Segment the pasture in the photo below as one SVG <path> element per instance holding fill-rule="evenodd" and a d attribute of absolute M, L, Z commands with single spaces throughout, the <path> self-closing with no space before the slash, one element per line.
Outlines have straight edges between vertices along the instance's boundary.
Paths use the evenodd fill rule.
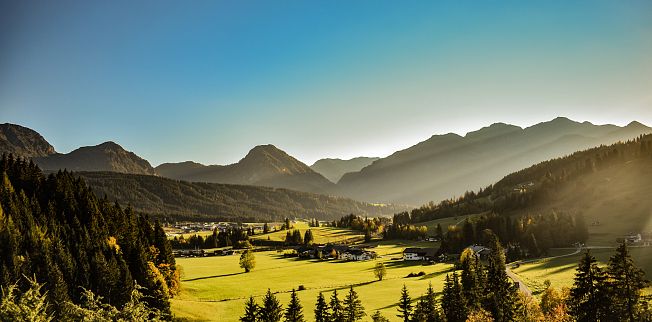
<path fill-rule="evenodd" d="M 328 299 L 334 290 L 338 290 L 338 295 L 342 300 L 348 291 L 349 285 L 353 285 L 358 293 L 369 316 L 378 310 L 392 321 L 398 321 L 396 306 L 403 283 L 407 286 L 412 297 L 418 297 L 424 293 L 430 282 L 438 293 L 442 290 L 444 275 L 452 269 L 450 264 L 425 265 L 397 260 L 405 247 L 420 246 L 432 246 L 432 243 L 396 242 L 391 243 L 383 242 L 369 243 L 380 256 L 376 260 L 357 262 L 345 262 L 338 260 L 303 260 L 295 258 L 286 258 L 276 251 L 256 252 L 256 267 L 251 273 L 245 273 L 239 266 L 239 255 L 231 256 L 196 258 L 180 258 L 176 260 L 183 270 L 181 294 L 172 300 L 173 313 L 178 317 L 201 321 L 236 321 L 243 312 L 245 300 L 252 294 L 259 304 L 268 288 L 275 293 L 284 306 L 289 300 L 289 292 L 302 286 L 306 289 L 297 293 L 304 308 L 304 315 L 308 321 L 312 320 L 315 301 L 320 291 Z M 381 281 L 377 281 L 373 273 L 373 268 L 377 261 L 383 261 L 387 267 L 387 276 Z M 407 278 L 408 273 L 416 273 L 424 271 L 426 276 Z"/>
<path fill-rule="evenodd" d="M 577 266 L 581 257 L 583 256 L 583 251 L 581 253 L 571 256 L 557 258 L 546 260 L 546 259 L 532 263 L 522 264 L 517 268 L 512 268 L 512 271 L 520 277 L 532 291 L 536 295 L 544 290 L 544 280 L 549 280 L 554 287 L 572 287 Z M 652 278 L 652 248 L 648 247 L 632 247 L 629 250 L 637 266 L 643 269 L 647 274 L 648 279 Z M 615 250 L 612 248 L 591 249 L 591 253 L 601 264 L 606 265 L 613 254 Z M 566 254 L 572 252 L 572 250 L 566 250 Z"/>

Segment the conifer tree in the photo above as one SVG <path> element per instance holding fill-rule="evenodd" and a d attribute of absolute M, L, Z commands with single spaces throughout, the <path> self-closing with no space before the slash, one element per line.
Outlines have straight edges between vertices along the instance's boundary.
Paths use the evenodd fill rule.
<path fill-rule="evenodd" d="M 635 265 L 629 253 L 626 242 L 624 242 L 616 249 L 616 253 L 610 258 L 608 271 L 609 277 L 608 285 L 610 292 L 611 306 L 611 317 L 621 319 L 628 321 L 635 321 L 639 320 L 639 303 L 641 290 L 648 284 L 645 278 L 645 273 Z"/>
<path fill-rule="evenodd" d="M 364 308 L 362 305 L 362 303 L 357 294 L 351 286 L 349 292 L 344 301 L 344 322 L 353 322 L 361 320 L 365 315 Z"/>
<path fill-rule="evenodd" d="M 478 276 L 478 272 L 483 268 L 477 256 L 472 249 L 468 248 L 463 251 L 460 257 L 462 272 L 460 278 L 463 291 L 469 310 L 472 310 L 480 308 L 482 304 L 483 294 L 483 281 L 481 280 L 481 276 Z"/>
<path fill-rule="evenodd" d="M 267 222 L 265 222 L 263 226 L 263 234 L 266 234 L 270 232 L 269 227 Z"/>
<path fill-rule="evenodd" d="M 373 322 L 389 322 L 389 319 L 388 319 L 384 316 L 377 310 L 371 317 Z"/>
<path fill-rule="evenodd" d="M 452 275 L 447 274 L 444 287 L 442 301 L 442 308 L 447 322 L 461 322 L 466 321 L 467 315 L 468 314 L 466 306 L 466 302 L 463 296 L 461 285 L 459 284 L 457 272 L 453 272 Z"/>
<path fill-rule="evenodd" d="M 315 313 L 315 322 L 326 322 L 330 321 L 330 317 L 328 305 L 326 302 L 324 297 L 322 293 L 320 292 L 317 298 L 317 300 L 314 313 Z"/>
<path fill-rule="evenodd" d="M 258 321 L 258 312 L 259 308 L 254 299 L 253 296 L 249 296 L 251 297 L 245 303 L 245 310 L 244 314 L 240 319 L 241 322 L 254 322 Z"/>
<path fill-rule="evenodd" d="M 311 230 L 309 229 L 305 232 L 304 237 L 304 244 L 306 245 L 310 245 L 314 242 L 314 238 Z"/>
<path fill-rule="evenodd" d="M 281 321 L 283 313 L 282 307 L 278 300 L 271 291 L 269 288 L 263 300 L 263 304 L 259 311 L 259 317 L 261 322 L 277 322 Z"/>
<path fill-rule="evenodd" d="M 403 319 L 404 322 L 409 322 L 412 310 L 411 298 L 410 297 L 407 289 L 404 283 L 402 290 L 401 291 L 401 296 L 399 300 L 398 307 L 399 314 L 397 316 Z"/>
<path fill-rule="evenodd" d="M 510 280 L 506 273 L 505 258 L 504 250 L 497 237 L 490 230 L 486 230 L 485 232 L 489 247 L 491 251 L 487 266 L 487 281 L 485 291 L 487 295 L 485 308 L 490 312 L 492 316 L 497 322 L 514 320 L 516 312 L 518 309 L 518 300 L 517 295 L 518 289 Z"/>
<path fill-rule="evenodd" d="M 334 322 L 343 322 L 345 321 L 344 312 L 344 308 L 341 302 L 338 297 L 337 290 L 334 290 L 330 300 L 331 316 L 331 321 Z"/>
<path fill-rule="evenodd" d="M 285 312 L 285 322 L 304 322 L 303 309 L 301 305 L 295 290 L 293 289 L 291 293 L 291 297 Z"/>
<path fill-rule="evenodd" d="M 603 270 L 598 266 L 595 258 L 591 255 L 588 249 L 579 263 L 576 274 L 574 284 L 570 291 L 569 302 L 569 306 L 570 312 L 578 322 L 584 322 L 605 320 L 607 316 L 606 311 L 609 305 L 606 283 L 606 276 Z"/>

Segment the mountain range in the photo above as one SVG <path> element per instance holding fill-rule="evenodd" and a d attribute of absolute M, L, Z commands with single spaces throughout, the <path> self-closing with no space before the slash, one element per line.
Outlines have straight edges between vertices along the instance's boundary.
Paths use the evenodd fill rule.
<path fill-rule="evenodd" d="M 583 149 L 630 139 L 644 133 L 652 133 L 652 129 L 637 122 L 633 122 L 623 127 L 612 125 L 595 125 L 588 122 L 580 123 L 562 117 L 525 128 L 502 123 L 497 123 L 462 136 L 455 134 L 436 135 L 411 147 L 374 162 L 360 171 L 346 174 L 338 181 L 339 193 L 358 200 L 418 204 L 455 197 L 495 182 L 509 173 L 549 159 L 564 156 Z"/>
<path fill-rule="evenodd" d="M 652 133 L 652 128 L 634 121 L 623 127 L 612 125 L 597 125 L 587 122 L 580 123 L 560 117 L 550 121 L 523 128 L 503 123 L 496 123 L 463 136 L 453 133 L 437 135 L 384 158 L 356 158 L 349 160 L 323 159 L 316 162 L 310 167 L 271 144 L 253 147 L 239 162 L 228 165 L 205 165 L 191 161 L 162 164 L 154 168 L 144 159 L 112 142 L 106 142 L 96 146 L 83 147 L 66 154 L 58 153 L 38 132 L 16 125 L 0 124 L 0 153 L 9 153 L 33 159 L 44 170 L 103 171 L 160 176 L 185 181 L 274 187 L 321 194 L 342 196 L 367 202 L 417 205 L 454 197 L 490 184 L 510 173 L 549 159 L 564 156 L 583 149 L 630 139 L 644 133 Z"/>
<path fill-rule="evenodd" d="M 300 191 L 329 194 L 335 191 L 336 185 L 303 163 L 271 144 L 257 146 L 250 150 L 248 154 L 238 162 L 230 165 L 204 165 L 190 161 L 179 163 L 164 163 L 155 168 L 156 172 L 162 176 L 170 178 L 195 182 L 204 182 L 266 186 L 291 189 Z"/>
<path fill-rule="evenodd" d="M 359 157 L 347 160 L 329 158 L 321 159 L 315 162 L 310 168 L 321 174 L 332 182 L 337 183 L 344 174 L 351 172 L 357 172 L 380 158 L 374 157 Z"/>

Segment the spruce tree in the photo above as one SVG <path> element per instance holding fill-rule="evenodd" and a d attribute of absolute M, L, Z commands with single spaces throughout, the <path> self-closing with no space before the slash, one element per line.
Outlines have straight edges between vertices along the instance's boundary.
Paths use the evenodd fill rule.
<path fill-rule="evenodd" d="M 277 322 L 281 321 L 283 313 L 282 307 L 278 300 L 269 288 L 263 300 L 263 304 L 259 311 L 259 317 L 261 322 Z"/>
<path fill-rule="evenodd" d="M 612 317 L 628 321 L 635 321 L 639 320 L 639 303 L 641 290 L 648 284 L 645 278 L 645 273 L 635 265 L 629 253 L 626 242 L 624 242 L 616 249 L 616 253 L 610 258 L 608 271 L 609 277 L 608 285 L 610 292 L 611 305 L 610 305 Z"/>
<path fill-rule="evenodd" d="M 295 290 L 293 289 L 291 293 L 291 297 L 285 312 L 285 322 L 304 322 L 303 309 L 301 305 Z"/>
<path fill-rule="evenodd" d="M 485 306 L 492 316 L 498 322 L 507 321 L 511 321 L 515 319 L 516 312 L 518 309 L 518 288 L 510 280 L 506 273 L 505 259 L 504 250 L 497 237 L 489 230 L 485 231 L 491 252 L 487 266 L 487 281 L 485 291 L 487 295 Z"/>
<path fill-rule="evenodd" d="M 466 248 L 460 257 L 462 271 L 460 279 L 465 299 L 469 310 L 474 310 L 480 308 L 482 304 L 483 294 L 483 284 L 480 276 L 478 276 L 478 272 L 483 268 L 477 256 L 471 248 Z"/>
<path fill-rule="evenodd" d="M 338 297 L 337 290 L 334 290 L 330 300 L 331 316 L 331 321 L 334 322 L 343 322 L 345 321 L 344 314 L 344 307 L 343 307 L 341 302 Z"/>
<path fill-rule="evenodd" d="M 466 302 L 464 298 L 461 286 L 459 283 L 457 273 L 453 271 L 452 276 L 447 274 L 444 287 L 442 301 L 442 308 L 447 322 L 462 322 L 466 320 L 468 312 L 466 306 Z"/>
<path fill-rule="evenodd" d="M 254 299 L 252 295 L 250 297 L 245 304 L 245 310 L 244 314 L 240 319 L 241 322 L 256 322 L 258 319 L 258 312 L 259 308 Z"/>
<path fill-rule="evenodd" d="M 571 289 L 569 299 L 569 306 L 570 312 L 578 322 L 584 322 L 605 320 L 607 316 L 606 311 L 609 307 L 609 301 L 606 282 L 606 276 L 603 270 L 598 266 L 595 258 L 591 255 L 588 249 L 580 261 L 577 270 L 574 284 Z"/>
<path fill-rule="evenodd" d="M 362 305 L 362 303 L 357 294 L 352 287 L 351 287 L 347 296 L 344 301 L 344 322 L 352 322 L 361 320 L 365 315 L 364 308 Z"/>
<path fill-rule="evenodd" d="M 314 313 L 315 313 L 315 322 L 326 322 L 330 321 L 330 317 L 328 305 L 326 302 L 324 297 L 322 293 L 320 292 L 317 298 L 317 300 Z"/>
<path fill-rule="evenodd" d="M 402 290 L 401 291 L 401 296 L 399 300 L 398 307 L 399 314 L 397 316 L 403 319 L 404 322 L 409 322 L 412 310 L 411 298 L 410 297 L 407 289 L 404 283 Z"/>

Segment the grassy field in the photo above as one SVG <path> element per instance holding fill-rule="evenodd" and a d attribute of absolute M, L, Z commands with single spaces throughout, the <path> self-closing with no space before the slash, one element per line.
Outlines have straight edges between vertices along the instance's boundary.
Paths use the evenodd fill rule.
<path fill-rule="evenodd" d="M 544 290 L 544 282 L 546 279 L 550 280 L 553 286 L 558 287 L 566 286 L 568 287 L 572 286 L 578 263 L 583 253 L 577 255 L 547 260 L 521 265 L 517 268 L 512 269 L 528 286 L 532 290 L 535 295 Z M 648 279 L 652 278 L 652 248 L 637 248 L 631 247 L 630 251 L 637 265 L 646 271 Z M 592 249 L 591 253 L 595 256 L 598 261 L 606 265 L 609 259 L 614 254 L 614 249 L 608 248 L 602 249 Z M 573 250 L 566 250 L 567 254 Z"/>
<path fill-rule="evenodd" d="M 256 253 L 256 267 L 251 273 L 244 273 L 238 264 L 239 256 L 233 256 L 196 258 L 180 258 L 176 260 L 183 270 L 181 294 L 172 300 L 173 311 L 177 316 L 200 321 L 236 321 L 243 312 L 244 302 L 252 294 L 259 303 L 268 288 L 275 292 L 283 305 L 287 304 L 290 291 L 303 285 L 307 290 L 298 292 L 307 320 L 312 320 L 315 301 L 320 291 L 328 298 L 333 290 L 337 290 L 342 299 L 348 290 L 349 285 L 354 285 L 369 316 L 378 309 L 392 321 L 398 321 L 396 306 L 401 288 L 405 283 L 413 297 L 422 295 L 431 281 L 436 291 L 441 291 L 445 275 L 452 266 L 448 264 L 438 264 L 425 266 L 418 263 L 408 263 L 395 259 L 401 257 L 403 248 L 414 246 L 432 246 L 432 243 L 394 242 L 374 242 L 367 245 L 374 245 L 379 258 L 375 260 L 362 262 L 345 262 L 337 260 L 322 261 L 314 260 L 301 260 L 294 258 L 284 258 L 281 253 L 270 251 Z M 376 281 L 372 269 L 377 261 L 385 262 L 387 267 L 387 277 L 382 281 Z M 405 277 L 410 273 L 426 272 L 425 276 L 409 278 Z M 319 228 L 321 236 L 329 236 L 330 229 Z"/>
<path fill-rule="evenodd" d="M 292 223 L 294 229 L 300 230 L 303 236 L 308 229 L 312 230 L 314 242 L 320 244 L 350 242 L 360 241 L 364 240 L 364 234 L 361 232 L 355 231 L 348 229 L 343 229 L 332 227 L 309 227 L 306 222 L 299 221 Z M 275 241 L 284 241 L 288 230 L 281 230 L 275 232 L 253 236 L 252 239 L 268 239 Z"/>

